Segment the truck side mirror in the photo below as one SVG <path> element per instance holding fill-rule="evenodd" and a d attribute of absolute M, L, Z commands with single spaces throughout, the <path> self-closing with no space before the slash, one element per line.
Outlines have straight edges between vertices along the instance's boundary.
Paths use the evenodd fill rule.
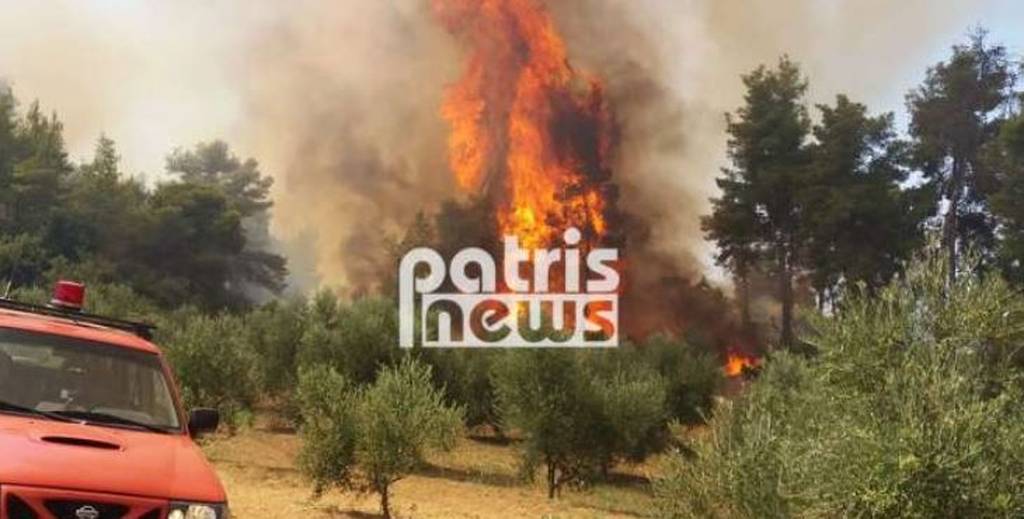
<path fill-rule="evenodd" d="M 197 436 L 204 433 L 215 431 L 219 425 L 220 415 L 218 410 L 209 408 L 196 408 L 191 410 L 189 418 L 189 431 L 192 436 Z"/>

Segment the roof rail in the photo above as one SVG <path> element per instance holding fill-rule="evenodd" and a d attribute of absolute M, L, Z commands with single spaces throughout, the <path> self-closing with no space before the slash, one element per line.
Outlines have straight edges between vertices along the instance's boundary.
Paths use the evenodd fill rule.
<path fill-rule="evenodd" d="M 152 324 L 125 320 L 81 312 L 64 310 L 53 307 L 21 302 L 6 298 L 0 297 L 0 308 L 8 309 L 43 315 L 68 319 L 77 322 L 82 322 L 104 326 L 130 332 L 146 340 L 151 340 L 156 327 Z"/>

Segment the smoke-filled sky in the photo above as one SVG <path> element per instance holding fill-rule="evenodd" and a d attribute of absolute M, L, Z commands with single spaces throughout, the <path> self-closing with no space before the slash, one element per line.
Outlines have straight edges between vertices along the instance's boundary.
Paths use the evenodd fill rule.
<path fill-rule="evenodd" d="M 125 170 L 159 179 L 167 151 L 203 140 L 225 138 L 239 154 L 256 158 L 276 180 L 274 231 L 286 244 L 295 271 L 314 273 L 297 281 L 349 285 L 372 268 L 382 232 L 396 232 L 418 209 L 426 209 L 453 193 L 443 153 L 447 128 L 437 112 L 445 87 L 460 75 L 463 50 L 435 21 L 426 0 L 208 1 L 60 0 L 32 2 L 0 0 L 0 73 L 23 102 L 35 99 L 62 118 L 72 158 L 87 159 L 101 131 L 118 141 Z M 828 101 L 843 92 L 877 111 L 893 111 L 904 125 L 903 95 L 921 80 L 928 65 L 938 60 L 974 26 L 981 25 L 1015 54 L 1024 50 L 1024 3 L 1014 0 L 971 1 L 800 0 L 552 0 L 552 14 L 566 39 L 573 65 L 608 78 L 609 96 L 623 116 L 622 177 L 625 204 L 644 213 L 661 248 L 677 257 L 680 270 L 706 270 L 709 248 L 700 240 L 697 217 L 705 211 L 718 168 L 724 164 L 723 113 L 739 106 L 742 90 L 738 75 L 786 53 L 802 64 L 810 80 L 811 103 Z"/>

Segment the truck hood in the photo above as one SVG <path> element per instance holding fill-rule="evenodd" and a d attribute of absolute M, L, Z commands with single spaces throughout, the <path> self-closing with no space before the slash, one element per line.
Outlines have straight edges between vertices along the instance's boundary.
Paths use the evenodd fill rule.
<path fill-rule="evenodd" d="M 215 473 L 191 438 L 182 434 L 163 434 L 111 428 L 0 414 L 0 484 L 9 484 L 129 495 L 165 499 L 177 499 L 210 502 L 224 502 L 226 495 Z"/>

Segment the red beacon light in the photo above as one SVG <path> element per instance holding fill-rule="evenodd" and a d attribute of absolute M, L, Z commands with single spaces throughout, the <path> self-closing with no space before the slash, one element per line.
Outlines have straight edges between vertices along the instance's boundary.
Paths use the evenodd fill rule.
<path fill-rule="evenodd" d="M 78 282 L 63 280 L 58 280 L 55 285 L 53 295 L 50 302 L 50 306 L 58 309 L 70 311 L 79 312 L 83 309 L 85 298 L 85 285 Z"/>
<path fill-rule="evenodd" d="M 60 318 L 69 319 L 76 323 L 88 323 L 130 332 L 146 340 L 151 340 L 155 326 L 144 322 L 138 322 L 90 314 L 82 311 L 85 300 L 85 284 L 73 281 L 61 280 L 55 284 L 52 300 L 45 306 L 35 304 L 20 302 L 4 297 L 0 297 L 0 308 Z"/>

